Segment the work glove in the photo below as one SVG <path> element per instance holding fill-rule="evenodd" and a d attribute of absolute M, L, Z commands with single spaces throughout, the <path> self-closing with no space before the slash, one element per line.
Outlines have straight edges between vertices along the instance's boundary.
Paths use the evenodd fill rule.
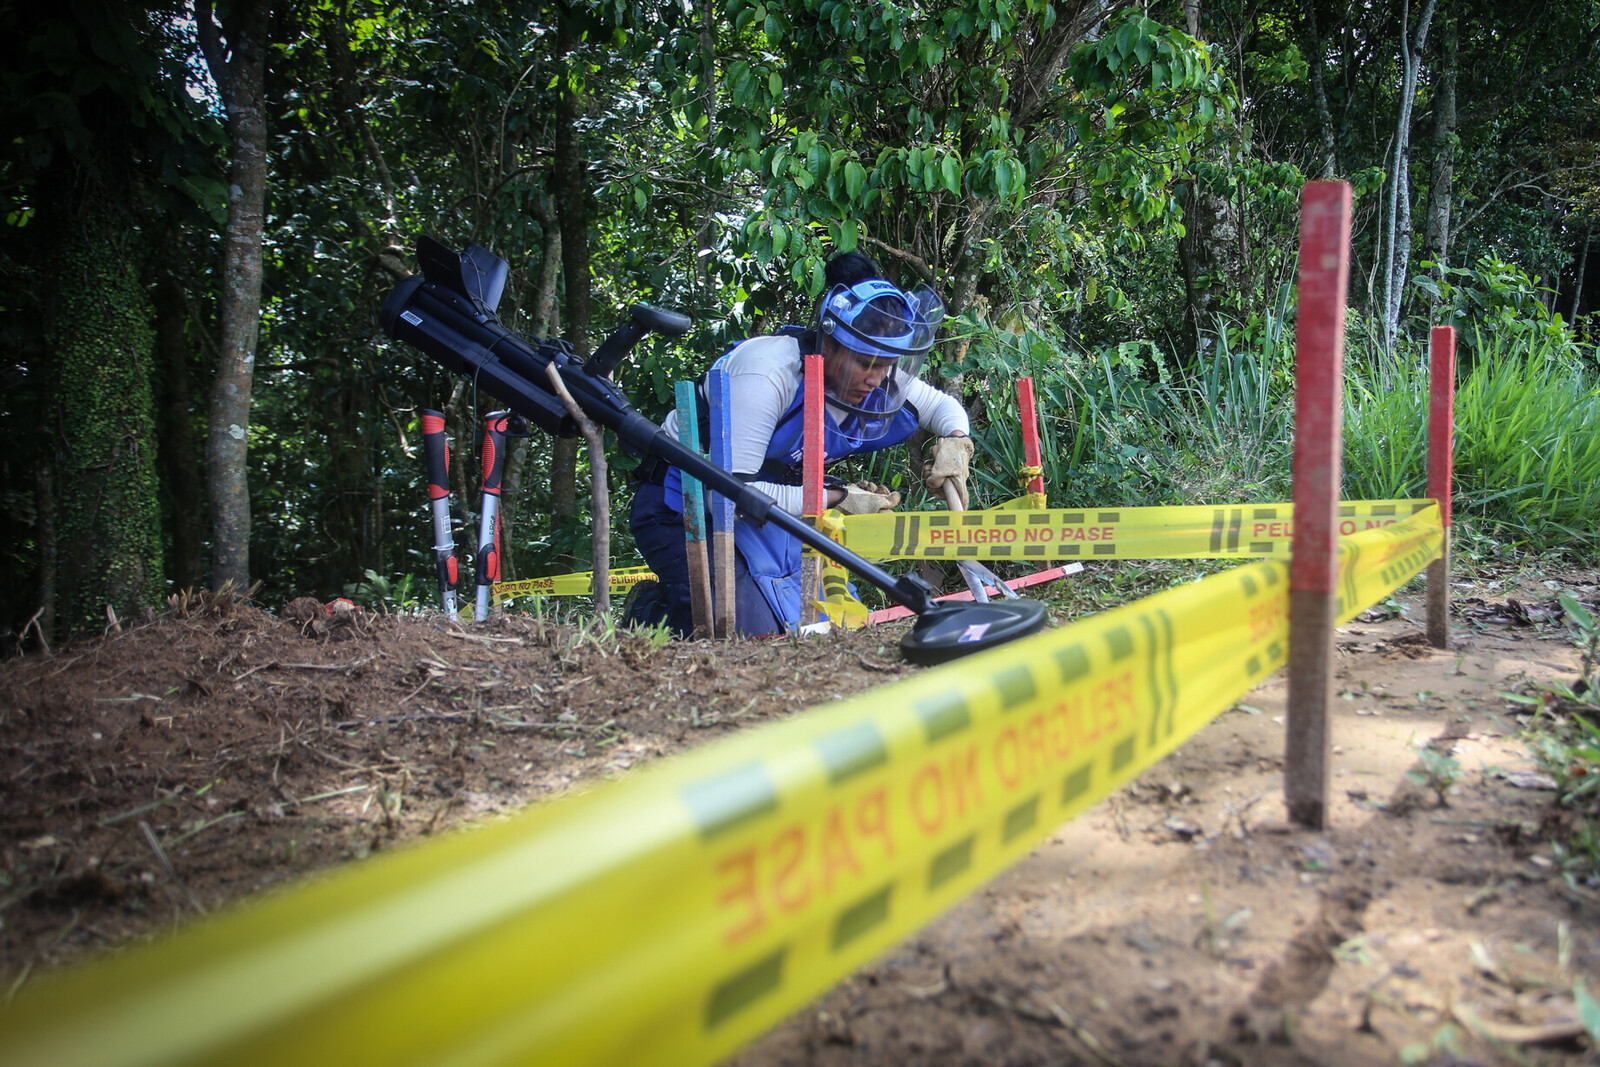
<path fill-rule="evenodd" d="M 842 513 L 848 515 L 872 514 L 891 511 L 901 502 L 901 494 L 885 486 L 864 482 L 844 486 L 845 497 L 835 508 Z"/>
<path fill-rule="evenodd" d="M 941 492 L 947 480 L 954 485 L 963 510 L 967 509 L 969 498 L 967 484 L 969 472 L 969 461 L 974 451 L 974 444 L 969 436 L 948 436 L 932 440 L 925 450 L 922 467 L 922 474 L 925 486 L 932 491 Z"/>

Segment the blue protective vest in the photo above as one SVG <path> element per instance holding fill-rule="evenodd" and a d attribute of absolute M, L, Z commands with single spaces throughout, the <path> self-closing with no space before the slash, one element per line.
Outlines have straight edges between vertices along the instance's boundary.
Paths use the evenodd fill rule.
<path fill-rule="evenodd" d="M 771 525 L 759 527 L 739 518 L 735 524 L 735 547 L 743 557 L 751 575 L 777 618 L 788 628 L 800 625 L 801 566 L 802 548 L 798 540 Z M 824 450 L 827 463 L 891 447 L 908 439 L 920 426 L 916 410 L 908 405 L 896 412 L 885 431 L 869 441 L 850 433 L 857 417 L 849 414 L 841 425 L 830 409 L 824 411 Z M 764 457 L 771 463 L 798 464 L 802 461 L 804 444 L 803 391 L 779 420 Z M 666 503 L 678 511 L 682 510 L 681 471 L 671 467 L 664 481 Z"/>

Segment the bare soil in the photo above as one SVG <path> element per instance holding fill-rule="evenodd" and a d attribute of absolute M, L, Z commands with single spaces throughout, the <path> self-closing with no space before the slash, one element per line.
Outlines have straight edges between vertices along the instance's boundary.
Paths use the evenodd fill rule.
<path fill-rule="evenodd" d="M 1070 824 L 996 881 L 733 1057 L 739 1066 L 898 1064 L 1310 1065 L 1600 1063 L 1577 1022 L 1573 980 L 1600 991 L 1600 889 L 1563 873 L 1555 842 L 1572 829 L 1519 736 L 1528 710 L 1500 694 L 1577 675 L 1576 653 L 1558 626 L 1549 574 L 1457 589 L 1454 648 L 1435 652 L 1421 640 L 1421 605 L 1407 598 L 1340 631 L 1332 828 L 1314 833 L 1282 822 L 1283 679 L 1270 679 L 1139 780 Z M 275 616 L 244 604 L 203 599 L 90 645 L 0 664 L 0 1000 L 49 967 L 141 939 L 275 884 L 529 801 L 916 671 L 896 654 L 900 626 L 815 638 L 651 646 L 642 635 L 605 638 L 517 615 L 465 628 L 441 616 L 324 615 L 313 601 L 295 601 Z M 1460 777 L 1443 795 L 1407 775 L 1421 770 L 1416 744 L 1457 760 Z M 1596 577 L 1562 574 L 1558 584 L 1593 603 Z"/>

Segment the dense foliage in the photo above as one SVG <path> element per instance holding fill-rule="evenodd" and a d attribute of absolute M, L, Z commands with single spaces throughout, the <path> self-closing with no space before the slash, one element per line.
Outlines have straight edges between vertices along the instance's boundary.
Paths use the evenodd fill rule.
<path fill-rule="evenodd" d="M 1421 341 L 1433 321 L 1462 330 L 1461 515 L 1488 536 L 1546 547 L 1594 543 L 1595 311 L 1600 305 L 1600 169 L 1600 3 L 1506 6 L 1478 0 L 1386 0 L 1382 3 L 1076 0 L 983 0 L 860 6 L 832 0 L 734 0 L 730 4 L 329 2 L 277 4 L 266 27 L 266 197 L 259 326 L 248 421 L 217 422 L 226 317 L 239 296 L 223 265 L 230 168 L 241 154 L 199 25 L 222 32 L 255 3 L 219 7 L 88 4 L 5 14 L 0 306 L 5 306 L 0 625 L 15 635 L 43 607 L 42 637 L 99 627 L 106 602 L 125 617 L 162 592 L 213 580 L 215 528 L 202 473 L 207 428 L 244 434 L 249 574 L 267 599 L 391 591 L 430 572 L 418 410 L 443 408 L 452 427 L 459 542 L 472 542 L 476 440 L 488 401 L 375 329 L 378 303 L 408 270 L 417 234 L 490 246 L 514 268 L 501 311 L 517 330 L 593 345 L 631 300 L 676 307 L 698 320 L 684 342 L 641 345 L 623 379 L 647 413 L 662 415 L 673 387 L 735 339 L 808 316 L 829 254 L 860 247 L 897 279 L 935 284 L 953 313 L 931 373 L 968 403 L 981 441 L 977 504 L 1012 495 L 1020 456 L 1012 381 L 1031 373 L 1040 392 L 1052 502 L 1115 505 L 1281 498 L 1287 494 L 1297 196 L 1304 181 L 1339 176 L 1356 187 L 1347 443 L 1350 493 L 1381 496 L 1418 492 Z M 515 575 L 587 566 L 586 459 L 538 437 L 518 444 L 506 474 L 507 563 Z M 91 192 L 120 223 L 77 252 L 53 240 Z M 119 265 L 67 271 L 63 255 L 98 251 Z M 877 480 L 906 480 L 903 459 L 878 459 Z M 625 498 L 627 460 L 617 457 L 612 488 Z M 93 309 L 118 309 L 110 325 L 82 320 Z"/>

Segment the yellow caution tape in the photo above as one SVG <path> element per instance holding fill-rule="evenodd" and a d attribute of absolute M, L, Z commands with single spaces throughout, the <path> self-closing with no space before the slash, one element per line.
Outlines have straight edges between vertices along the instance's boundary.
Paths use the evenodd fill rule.
<path fill-rule="evenodd" d="M 843 567 L 830 560 L 824 560 L 821 576 L 821 587 L 822 599 L 814 602 L 820 612 L 836 625 L 849 629 L 858 629 L 867 626 L 870 610 L 851 593 L 849 586 L 849 574 Z"/>
<path fill-rule="evenodd" d="M 717 1061 L 1028 853 L 1056 827 L 1171 751 L 1286 659 L 1287 566 L 1259 561 L 743 734 L 514 817 L 366 861 L 287 891 L 242 904 L 223 917 L 27 987 L 0 1014 L 0 1061 L 15 1067 L 221 1063 L 704 1064 Z M 1436 554 L 1442 535 L 1437 509 L 1342 540 L 1344 617 L 1398 586 Z"/>
<path fill-rule="evenodd" d="M 1005 501 L 995 506 L 992 510 L 1029 510 L 1036 511 L 1045 509 L 1047 505 L 1047 496 L 1042 493 L 1031 493 Z"/>
<path fill-rule="evenodd" d="M 843 532 L 834 538 L 851 550 L 869 559 L 958 558 L 1031 560 L 1068 559 L 1288 558 L 1292 537 L 1293 504 L 1280 504 L 1099 509 L 1012 510 L 1013 501 L 994 510 L 907 512 L 838 517 L 836 524 Z M 1390 525 L 1435 504 L 1431 500 L 1349 501 L 1340 504 L 1340 534 Z"/>
<path fill-rule="evenodd" d="M 495 595 L 500 598 L 531 595 L 560 596 L 571 595 L 587 595 L 593 592 L 593 572 L 577 572 L 566 574 L 497 583 L 494 588 Z M 645 580 L 654 580 L 656 576 L 648 567 L 612 568 L 609 577 L 610 592 L 626 592 L 639 582 Z"/>

